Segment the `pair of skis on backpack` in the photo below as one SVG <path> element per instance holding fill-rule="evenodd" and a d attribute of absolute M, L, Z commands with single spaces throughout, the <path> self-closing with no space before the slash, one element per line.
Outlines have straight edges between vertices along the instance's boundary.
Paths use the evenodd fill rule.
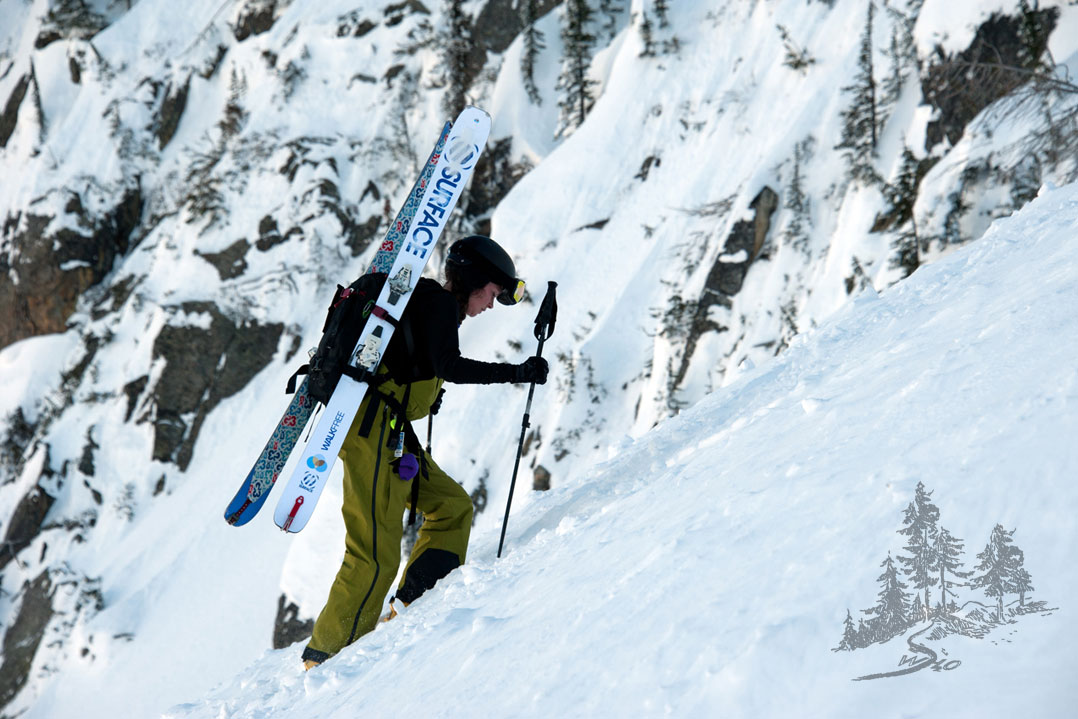
<path fill-rule="evenodd" d="M 376 372 L 396 326 L 415 287 L 484 148 L 492 119 L 479 108 L 467 107 L 452 124 L 447 122 L 428 160 L 385 237 L 367 273 L 385 272 L 388 276 L 348 361 L 353 370 L 341 376 L 289 479 L 274 513 L 275 523 L 287 532 L 298 532 L 305 526 L 325 485 L 352 420 L 369 387 L 357 377 Z M 262 507 L 311 417 L 315 404 L 305 377 L 251 470 L 223 515 L 228 523 L 237 526 L 247 523 Z"/>

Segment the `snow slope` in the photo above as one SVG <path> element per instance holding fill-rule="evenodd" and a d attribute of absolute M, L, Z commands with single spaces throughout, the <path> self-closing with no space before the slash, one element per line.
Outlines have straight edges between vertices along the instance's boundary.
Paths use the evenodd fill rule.
<path fill-rule="evenodd" d="M 917 273 L 881 296 L 869 291 L 814 332 L 799 337 L 785 355 L 752 370 L 637 440 L 578 480 L 537 497 L 510 524 L 507 556 L 496 561 L 497 531 L 488 527 L 473 539 L 470 561 L 400 616 L 309 674 L 299 670 L 297 647 L 269 653 L 206 698 L 172 708 L 167 717 L 349 717 L 362 715 L 489 716 L 959 717 L 1070 717 L 1078 692 L 1072 680 L 1078 625 L 1072 605 L 1078 586 L 1073 550 L 1077 545 L 1078 385 L 1072 361 L 1078 346 L 1078 264 L 1075 251 L 1078 184 L 1043 193 L 1021 213 L 995 224 L 982 240 Z M 1049 608 L 994 627 L 982 640 L 956 635 L 930 643 L 941 658 L 937 665 L 902 677 L 856 682 L 857 677 L 896 670 L 909 650 L 904 637 L 854 652 L 836 652 L 845 611 L 873 605 L 879 563 L 903 547 L 896 531 L 920 481 L 934 494 L 943 526 L 965 541 L 968 570 L 997 522 L 1012 531 L 1038 590 L 1025 601 L 1044 600 Z M 991 603 L 979 589 L 957 588 L 962 608 Z"/>

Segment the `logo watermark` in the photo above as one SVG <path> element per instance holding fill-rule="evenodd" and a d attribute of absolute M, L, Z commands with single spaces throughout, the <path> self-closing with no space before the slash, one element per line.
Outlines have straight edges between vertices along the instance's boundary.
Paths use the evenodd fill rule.
<path fill-rule="evenodd" d="M 880 566 L 878 601 L 875 606 L 861 610 L 859 620 L 847 609 L 841 640 L 832 651 L 854 651 L 904 637 L 908 652 L 903 654 L 896 669 L 855 677 L 855 681 L 897 677 L 925 670 L 952 671 L 961 667 L 962 661 L 948 656 L 946 638 L 957 635 L 981 640 L 1003 626 L 1013 625 L 1033 614 L 1049 615 L 1056 610 L 1043 601 L 1031 601 L 1032 578 L 1024 566 L 1025 554 L 1014 542 L 1015 529 L 1008 530 L 996 523 L 972 567 L 967 565 L 964 541 L 952 535 L 940 522 L 940 510 L 931 500 L 931 493 L 919 481 L 913 500 L 903 513 L 903 526 L 896 532 L 905 538 L 905 545 L 895 558 L 889 553 Z"/>

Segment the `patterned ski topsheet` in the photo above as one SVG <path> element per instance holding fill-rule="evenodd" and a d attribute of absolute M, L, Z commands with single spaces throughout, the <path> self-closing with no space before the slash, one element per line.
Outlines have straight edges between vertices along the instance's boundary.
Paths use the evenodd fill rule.
<path fill-rule="evenodd" d="M 225 520 L 235 526 L 241 526 L 254 517 L 264 503 L 313 411 L 314 402 L 308 395 L 306 377 L 297 389 L 289 405 L 245 481 L 225 511 Z"/>
<path fill-rule="evenodd" d="M 307 394 L 307 381 L 304 377 L 278 424 L 242 485 L 225 510 L 224 517 L 229 524 L 241 526 L 249 521 L 260 509 L 282 470 L 313 412 L 315 402 Z M 416 213 L 449 135 L 451 123 L 446 122 L 430 156 L 385 236 L 367 272 L 387 272 L 392 267 L 412 220 Z"/>
<path fill-rule="evenodd" d="M 428 185 L 415 216 L 376 302 L 376 309 L 368 318 L 354 350 L 351 363 L 372 372 L 376 370 L 413 291 L 481 155 L 490 132 L 491 117 L 479 108 L 466 107 L 453 124 L 444 152 L 435 169 L 433 182 Z M 343 375 L 314 429 L 278 501 L 274 519 L 278 526 L 289 532 L 299 532 L 308 521 L 326 484 L 350 425 L 368 389 L 368 384 Z"/>

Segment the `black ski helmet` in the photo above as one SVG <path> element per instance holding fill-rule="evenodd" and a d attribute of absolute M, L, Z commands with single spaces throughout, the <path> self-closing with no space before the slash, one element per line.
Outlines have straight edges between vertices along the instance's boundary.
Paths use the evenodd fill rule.
<path fill-rule="evenodd" d="M 450 247 L 446 263 L 452 267 L 468 285 L 467 290 L 473 290 L 481 288 L 491 281 L 503 288 L 497 297 L 500 303 L 506 305 L 516 304 L 523 298 L 524 282 L 517 277 L 515 266 L 511 258 L 505 250 L 488 236 L 472 235 L 455 241 Z"/>

